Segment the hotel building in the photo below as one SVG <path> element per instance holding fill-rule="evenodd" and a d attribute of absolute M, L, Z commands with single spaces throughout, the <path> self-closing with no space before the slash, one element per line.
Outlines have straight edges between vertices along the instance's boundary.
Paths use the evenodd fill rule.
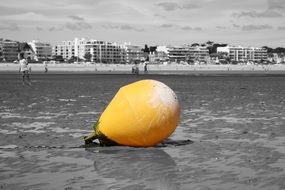
<path fill-rule="evenodd" d="M 0 40 L 0 62 L 3 58 L 3 47 L 2 43 L 3 39 L 1 37 Z"/>
<path fill-rule="evenodd" d="M 52 51 L 52 55 L 55 56 L 62 56 L 63 59 L 70 59 L 72 57 L 78 56 L 78 47 L 76 48 L 77 52 L 75 56 L 75 47 L 74 42 L 70 41 L 63 41 L 62 44 L 54 46 L 53 45 Z"/>
<path fill-rule="evenodd" d="M 127 64 L 132 64 L 134 62 L 139 62 L 145 60 L 146 58 L 141 46 L 133 45 L 132 45 L 129 43 L 124 43 L 121 47 L 123 51 L 124 56 L 124 62 Z"/>
<path fill-rule="evenodd" d="M 169 48 L 166 46 L 157 46 L 156 50 L 157 52 L 157 60 L 160 62 L 165 62 L 169 61 Z"/>
<path fill-rule="evenodd" d="M 55 56 L 62 56 L 62 58 L 68 60 L 66 59 L 70 59 L 73 57 L 77 57 L 83 59 L 84 53 L 85 55 L 85 50 L 84 45 L 86 40 L 83 38 L 80 39 L 76 38 L 72 41 L 63 41 L 62 44 L 59 44 L 53 47 L 52 50 L 52 55 Z"/>
<path fill-rule="evenodd" d="M 5 61 L 11 62 L 17 60 L 18 58 L 19 48 L 18 43 L 20 42 L 9 40 L 4 40 L 0 41 L 2 52 L 2 59 Z"/>
<path fill-rule="evenodd" d="M 230 58 L 231 61 L 239 61 L 243 62 L 250 61 L 256 61 L 267 60 L 267 50 L 263 48 L 250 47 L 232 46 L 228 46 L 224 47 L 219 47 L 217 48 L 217 52 L 226 52 Z"/>
<path fill-rule="evenodd" d="M 186 45 L 188 46 L 179 46 L 169 47 L 169 51 L 168 49 L 169 55 L 169 61 L 178 63 L 181 62 L 207 62 L 209 59 L 209 51 L 206 47 L 194 46 L 195 47 L 190 46 Z"/>
<path fill-rule="evenodd" d="M 48 59 L 52 57 L 52 46 L 48 43 L 42 42 L 36 41 L 38 40 L 33 40 L 33 41 L 28 43 L 32 48 L 35 54 L 35 55 L 34 59 L 38 61 L 40 60 L 44 60 Z"/>
<path fill-rule="evenodd" d="M 84 38 L 80 38 L 82 39 L 75 38 L 74 41 L 63 41 L 63 43 L 59 45 L 54 46 L 53 49 L 53 55 L 56 56 L 61 56 L 65 59 L 67 60 L 72 58 L 73 57 L 77 57 L 84 60 L 87 53 L 91 53 L 91 61 L 103 63 L 123 63 L 124 61 L 124 54 L 123 50 L 120 46 L 115 43 L 112 43 L 104 41 L 100 41 L 89 39 L 91 40 L 87 40 Z"/>
<path fill-rule="evenodd" d="M 102 63 L 124 63 L 124 54 L 123 50 L 120 46 L 115 43 L 109 43 L 111 42 L 92 40 L 88 40 L 84 45 L 85 53 L 90 53 L 92 57 L 91 56 L 91 61 Z"/>
<path fill-rule="evenodd" d="M 168 47 L 164 46 L 156 46 L 155 49 L 155 51 L 151 51 L 149 54 L 149 62 L 152 63 L 161 63 L 166 62 L 170 59 L 168 57 L 169 52 L 168 51 Z"/>

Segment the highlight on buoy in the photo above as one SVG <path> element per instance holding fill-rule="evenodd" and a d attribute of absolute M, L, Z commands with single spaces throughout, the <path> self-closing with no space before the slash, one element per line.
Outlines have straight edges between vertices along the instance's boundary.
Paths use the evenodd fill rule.
<path fill-rule="evenodd" d="M 94 126 L 94 131 L 88 136 L 84 137 L 85 144 L 91 144 L 97 138 L 102 146 L 119 145 L 138 147 L 147 147 L 154 146 L 170 136 L 176 128 L 180 119 L 180 107 L 178 99 L 174 91 L 163 83 L 155 80 L 141 80 L 122 87 L 121 87 L 99 118 L 97 123 Z"/>

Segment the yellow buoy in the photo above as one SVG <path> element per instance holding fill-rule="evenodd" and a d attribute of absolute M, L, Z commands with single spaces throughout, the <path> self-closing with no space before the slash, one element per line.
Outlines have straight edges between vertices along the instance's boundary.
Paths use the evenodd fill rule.
<path fill-rule="evenodd" d="M 85 138 L 85 143 L 87 144 L 92 143 L 93 139 L 98 139 L 102 145 L 114 145 L 114 144 L 138 147 L 143 147 L 154 146 L 172 134 L 176 128 L 180 118 L 180 106 L 176 94 L 166 85 L 158 81 L 152 80 L 142 80 L 122 87 L 114 97 L 101 115 L 97 123 L 94 127 L 94 132 Z"/>

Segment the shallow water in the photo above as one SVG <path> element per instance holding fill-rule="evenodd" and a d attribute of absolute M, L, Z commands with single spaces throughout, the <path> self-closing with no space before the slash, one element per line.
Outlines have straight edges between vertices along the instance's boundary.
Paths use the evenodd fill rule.
<path fill-rule="evenodd" d="M 250 76 L 236 75 L 222 76 L 158 75 L 142 75 L 138 76 L 128 75 L 32 75 L 32 86 L 22 86 L 19 75 L 7 75 L 1 74 L 0 80 L 0 189 L 129 189 L 193 189 L 197 190 L 226 189 L 272 190 L 285 189 L 285 90 L 285 76 L 279 75 Z M 99 147 L 83 148 L 83 137 L 89 133 L 100 114 L 121 85 L 149 77 L 158 80 L 170 86 L 177 94 L 182 106 L 181 122 L 171 138 L 173 143 L 166 143 L 153 148 L 109 147 Z M 193 140 L 188 143 L 178 143 L 188 139 Z"/>

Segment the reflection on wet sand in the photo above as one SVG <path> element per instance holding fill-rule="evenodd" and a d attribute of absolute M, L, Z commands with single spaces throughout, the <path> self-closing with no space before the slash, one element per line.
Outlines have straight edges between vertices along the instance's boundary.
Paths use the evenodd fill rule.
<path fill-rule="evenodd" d="M 101 176 L 101 180 L 108 184 L 108 189 L 172 189 L 180 189 L 180 186 L 178 178 L 178 169 L 175 162 L 172 157 L 160 148 L 137 148 L 115 147 L 108 147 L 110 148 L 96 149 L 87 149 L 88 151 L 93 152 L 94 160 L 94 168 L 97 173 Z"/>

